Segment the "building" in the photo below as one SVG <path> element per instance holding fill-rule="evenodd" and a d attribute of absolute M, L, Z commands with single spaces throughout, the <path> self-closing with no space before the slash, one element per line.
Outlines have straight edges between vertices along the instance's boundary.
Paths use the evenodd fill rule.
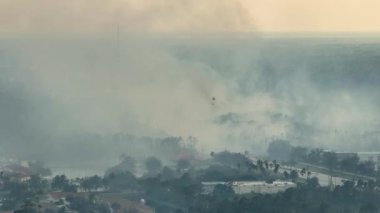
<path fill-rule="evenodd" d="M 296 187 L 296 184 L 292 182 L 282 181 L 275 181 L 272 183 L 268 183 L 264 181 L 235 181 L 233 182 L 202 182 L 203 192 L 205 194 L 211 194 L 216 186 L 219 185 L 230 185 L 236 194 L 245 194 L 254 193 L 269 194 L 273 194 L 287 190 L 287 189 Z"/>

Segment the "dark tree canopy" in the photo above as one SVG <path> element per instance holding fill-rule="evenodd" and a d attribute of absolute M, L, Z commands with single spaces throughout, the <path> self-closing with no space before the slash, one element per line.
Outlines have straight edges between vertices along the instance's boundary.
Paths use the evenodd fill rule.
<path fill-rule="evenodd" d="M 147 170 L 150 174 L 156 174 L 161 170 L 162 166 L 162 164 L 160 160 L 155 157 L 149 157 L 145 162 L 145 166 Z"/>
<path fill-rule="evenodd" d="M 267 150 L 268 155 L 273 159 L 281 160 L 285 161 L 289 160 L 292 149 L 293 148 L 289 142 L 290 141 L 280 140 L 275 140 L 270 143 Z"/>
<path fill-rule="evenodd" d="M 249 165 L 247 164 L 252 164 L 252 162 L 249 158 L 244 155 L 240 153 L 234 153 L 226 151 L 224 151 L 222 152 L 213 154 L 213 161 L 224 165 L 239 168 L 245 166 Z"/>
<path fill-rule="evenodd" d="M 191 165 L 190 161 L 189 161 L 185 159 L 181 159 L 177 161 L 177 169 L 179 170 L 183 170 L 188 169 Z"/>

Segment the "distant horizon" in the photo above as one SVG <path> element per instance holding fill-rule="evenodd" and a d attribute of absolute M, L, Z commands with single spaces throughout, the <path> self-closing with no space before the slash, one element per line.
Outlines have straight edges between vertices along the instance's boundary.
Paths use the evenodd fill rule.
<path fill-rule="evenodd" d="M 229 32 L 225 31 L 209 32 L 183 32 L 179 33 L 169 32 L 133 32 L 127 31 L 125 32 L 121 30 L 120 34 L 120 38 L 135 38 L 136 35 L 139 38 L 165 38 L 169 39 L 184 38 L 195 39 L 210 38 L 214 39 L 215 38 L 251 39 L 258 38 L 278 38 L 282 39 L 293 38 L 304 38 L 331 39 L 329 38 L 356 39 L 358 38 L 363 39 L 373 39 L 380 38 L 380 32 L 319 32 L 315 31 L 303 32 L 263 32 Z M 25 38 L 29 39 L 42 38 L 50 39 L 59 38 L 75 39 L 76 38 L 113 38 L 118 33 L 117 32 L 99 33 L 79 33 L 81 34 L 73 33 L 23 33 L 19 34 L 5 33 L 0 33 L 0 38 L 4 39 L 11 38 L 20 39 Z"/>

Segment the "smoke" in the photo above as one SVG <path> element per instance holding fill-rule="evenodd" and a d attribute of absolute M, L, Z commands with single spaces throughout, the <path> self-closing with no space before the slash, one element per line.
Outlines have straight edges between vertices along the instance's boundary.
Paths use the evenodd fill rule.
<path fill-rule="evenodd" d="M 94 137 L 93 149 L 97 148 L 97 135 L 112 135 L 118 133 L 126 133 L 142 137 L 193 136 L 197 138 L 199 148 L 206 150 L 247 150 L 258 153 L 264 152 L 268 143 L 274 139 L 286 139 L 295 144 L 342 150 L 358 150 L 379 149 L 379 88 L 380 48 L 376 42 L 356 39 L 343 41 L 310 39 L 285 39 L 247 38 L 253 34 L 240 35 L 236 32 L 311 31 L 372 31 L 378 29 L 376 2 L 372 0 L 335 2 L 267 1 L 229 0 L 111 0 L 106 2 L 98 0 L 36 0 L 32 1 L 14 0 L 1 0 L 0 5 L 0 145 L 1 151 L 27 158 L 38 158 L 62 150 L 59 145 L 82 139 L 79 135 L 85 134 L 89 135 L 81 149 L 71 153 L 87 154 L 85 148 Z M 103 150 L 98 148 L 92 158 L 101 154 Z"/>
<path fill-rule="evenodd" d="M 42 141 L 46 144 L 65 143 L 58 138 L 87 133 L 105 135 L 123 132 L 139 136 L 161 137 L 166 136 L 193 136 L 198 139 L 199 147 L 209 150 L 251 150 L 255 152 L 263 152 L 270 141 L 277 138 L 290 140 L 294 144 L 341 149 L 371 149 L 378 138 L 371 136 L 378 131 L 379 99 L 377 91 L 380 80 L 377 73 L 380 64 L 376 59 L 380 54 L 379 46 L 353 43 L 325 42 L 311 39 L 307 45 L 301 41 L 254 39 L 217 39 L 212 41 L 199 39 L 154 38 L 146 39 L 125 37 L 118 43 L 116 39 L 87 39 L 35 40 L 19 39 L 3 40 L 1 46 L 1 118 L 2 147 L 26 155 L 29 151 L 36 155 L 49 152 L 49 147 L 35 146 Z"/>

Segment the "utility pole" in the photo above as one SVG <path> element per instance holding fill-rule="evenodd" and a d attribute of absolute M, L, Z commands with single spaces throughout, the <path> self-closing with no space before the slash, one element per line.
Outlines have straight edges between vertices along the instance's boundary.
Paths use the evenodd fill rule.
<path fill-rule="evenodd" d="M 335 188 L 334 187 L 333 178 L 331 174 L 329 176 L 329 187 L 331 191 Z"/>

